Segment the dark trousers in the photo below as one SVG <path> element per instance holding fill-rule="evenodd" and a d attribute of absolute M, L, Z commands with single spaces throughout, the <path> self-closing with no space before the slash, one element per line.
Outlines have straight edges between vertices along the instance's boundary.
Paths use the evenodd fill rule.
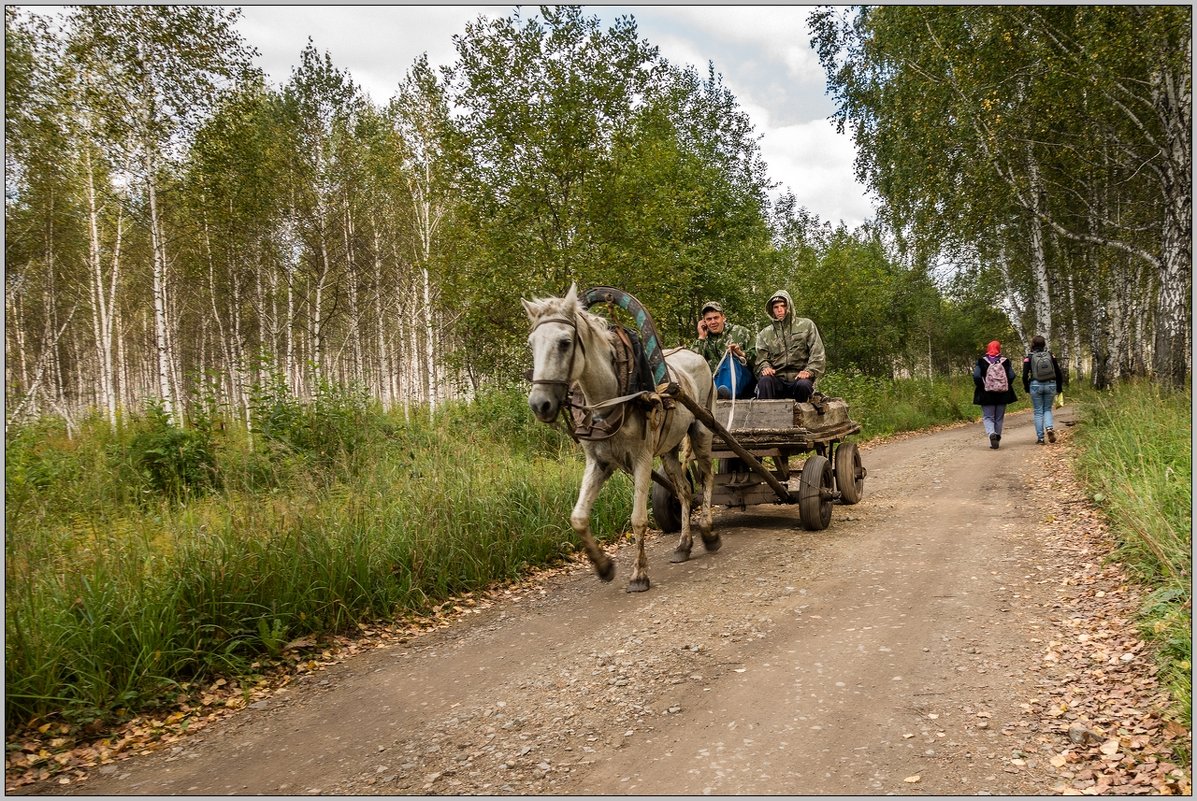
<path fill-rule="evenodd" d="M 800 402 L 808 401 L 813 392 L 814 383 L 809 379 L 801 379 L 791 382 L 776 375 L 772 376 L 763 376 L 759 378 L 756 393 L 757 399 L 779 399 L 792 398 Z"/>

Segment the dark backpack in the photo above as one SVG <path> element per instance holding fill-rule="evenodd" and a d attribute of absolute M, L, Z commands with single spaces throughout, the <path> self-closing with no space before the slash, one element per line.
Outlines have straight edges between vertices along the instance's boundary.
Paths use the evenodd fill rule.
<path fill-rule="evenodd" d="M 1041 351 L 1033 351 L 1030 355 L 1030 375 L 1032 379 L 1042 382 L 1051 381 L 1055 380 L 1055 370 L 1050 352 L 1045 350 Z"/>

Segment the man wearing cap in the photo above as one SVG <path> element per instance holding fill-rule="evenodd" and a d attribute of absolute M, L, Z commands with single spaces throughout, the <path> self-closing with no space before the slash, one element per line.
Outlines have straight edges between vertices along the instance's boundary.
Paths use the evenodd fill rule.
<path fill-rule="evenodd" d="M 732 384 L 735 383 L 735 398 L 751 397 L 754 382 L 749 361 L 751 334 L 747 328 L 727 322 L 722 306 L 719 302 L 711 300 L 703 304 L 697 328 L 697 339 L 690 348 L 703 356 L 711 367 L 719 398 L 732 398 Z"/>
<path fill-rule="evenodd" d="M 816 380 L 824 374 L 826 365 L 824 347 L 816 325 L 812 320 L 793 316 L 793 304 L 788 292 L 781 290 L 772 295 L 766 305 L 766 311 L 772 320 L 771 324 L 758 333 L 755 342 L 755 367 L 758 383 L 756 397 L 762 399 L 792 398 L 801 402 L 809 400 Z"/>

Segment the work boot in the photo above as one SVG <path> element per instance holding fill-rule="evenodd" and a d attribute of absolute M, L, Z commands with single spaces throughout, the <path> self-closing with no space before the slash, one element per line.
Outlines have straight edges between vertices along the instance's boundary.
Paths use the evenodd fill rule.
<path fill-rule="evenodd" d="M 999 445 L 1000 435 L 993 433 L 989 435 L 990 445 L 991 449 L 998 449 Z"/>
<path fill-rule="evenodd" d="M 1046 427 L 1046 433 L 1048 441 L 1053 443 L 1056 442 L 1056 435 L 1052 427 Z"/>

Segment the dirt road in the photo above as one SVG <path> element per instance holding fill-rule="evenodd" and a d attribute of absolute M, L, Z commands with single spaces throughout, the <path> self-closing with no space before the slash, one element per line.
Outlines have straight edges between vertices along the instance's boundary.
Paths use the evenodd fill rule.
<path fill-rule="evenodd" d="M 698 544 L 689 563 L 669 565 L 672 538 L 650 542 L 650 592 L 625 594 L 630 548 L 618 553 L 616 581 L 603 585 L 585 568 L 547 580 L 542 591 L 479 612 L 451 628 L 359 656 L 308 677 L 163 752 L 120 762 L 69 788 L 47 790 L 93 795 L 352 794 L 1038 794 L 1048 792 L 1055 778 L 1031 739 L 1022 705 L 1033 696 L 1047 620 L 1060 582 L 1039 530 L 1045 515 L 1026 488 L 1051 462 L 1050 448 L 1035 446 L 1029 413 L 1010 415 L 1001 450 L 991 451 L 977 424 L 871 447 L 861 454 L 869 473 L 860 505 L 835 508 L 830 529 L 815 533 L 800 530 L 796 507 L 767 506 L 717 514 L 724 548 L 710 556 Z"/>

